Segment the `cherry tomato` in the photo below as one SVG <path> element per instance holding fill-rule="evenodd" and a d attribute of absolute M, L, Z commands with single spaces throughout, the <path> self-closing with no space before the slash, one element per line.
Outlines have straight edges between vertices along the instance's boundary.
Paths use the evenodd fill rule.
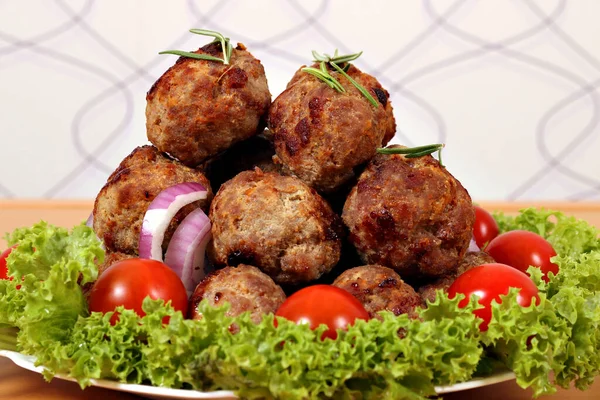
<path fill-rule="evenodd" d="M 149 296 L 153 299 L 162 299 L 166 302 L 170 300 L 174 309 L 180 311 L 186 316 L 188 303 L 186 290 L 180 278 L 166 265 L 158 261 L 147 259 L 134 258 L 120 261 L 115 263 L 102 273 L 92 288 L 88 299 L 90 311 L 103 312 L 113 311 L 118 306 L 123 306 L 127 309 L 131 309 L 141 316 L 145 315 L 142 309 L 142 303 L 145 297 Z M 111 320 L 112 325 L 117 321 L 118 315 L 114 314 Z"/>
<path fill-rule="evenodd" d="M 326 285 L 313 285 L 300 290 L 289 297 L 286 300 L 277 310 L 276 315 L 295 322 L 298 324 L 308 324 L 311 329 L 315 329 L 321 324 L 326 324 L 329 329 L 323 333 L 321 339 L 323 340 L 327 337 L 333 339 L 337 338 L 337 329 L 346 329 L 348 325 L 352 325 L 356 319 L 369 320 L 369 315 L 362 304 L 353 296 L 344 290 L 334 286 Z"/>
<path fill-rule="evenodd" d="M 479 206 L 475 205 L 474 207 L 475 211 L 475 222 L 473 226 L 473 237 L 477 245 L 481 249 L 499 234 L 499 228 L 497 222 L 489 212 Z"/>
<path fill-rule="evenodd" d="M 548 282 L 547 272 L 552 272 L 556 275 L 559 269 L 558 265 L 554 264 L 550 260 L 556 253 L 551 244 L 538 234 L 523 230 L 514 230 L 502 234 L 493 239 L 484 250 L 497 262 L 509 265 L 525 273 L 530 266 L 535 266 L 540 268 L 543 273 L 543 279 Z"/>
<path fill-rule="evenodd" d="M 539 303 L 538 289 L 530 278 L 524 273 L 508 265 L 495 263 L 481 265 L 468 270 L 459 276 L 448 289 L 449 298 L 454 298 L 458 292 L 467 296 L 459 302 L 459 307 L 464 307 L 469 303 L 469 299 L 472 294 L 476 294 L 479 298 L 479 303 L 485 307 L 474 311 L 474 314 L 483 320 L 479 327 L 481 331 L 487 331 L 492 314 L 491 309 L 491 305 L 492 299 L 501 304 L 500 295 L 507 295 L 510 287 L 521 288 L 517 298 L 517 303 L 524 307 L 530 306 L 532 298 L 536 298 L 536 303 Z"/>
<path fill-rule="evenodd" d="M 7 258 L 12 251 L 17 245 L 15 244 L 0 254 L 0 279 L 9 279 L 7 265 Z"/>

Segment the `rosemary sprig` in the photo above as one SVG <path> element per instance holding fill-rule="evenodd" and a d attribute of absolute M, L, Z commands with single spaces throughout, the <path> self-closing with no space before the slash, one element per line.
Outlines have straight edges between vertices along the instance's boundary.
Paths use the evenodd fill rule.
<path fill-rule="evenodd" d="M 341 64 L 356 60 L 362 55 L 362 51 L 358 53 L 347 55 L 341 55 L 343 56 L 338 55 L 338 50 L 336 49 L 333 57 L 327 54 L 326 53 L 322 55 L 317 52 L 313 50 L 312 52 L 315 62 L 321 62 L 319 61 L 329 62 L 333 62 L 337 64 Z"/>
<path fill-rule="evenodd" d="M 230 39 L 225 37 L 221 33 L 214 31 L 202 29 L 190 29 L 190 32 L 195 34 L 212 37 L 215 39 L 210 43 L 220 42 L 223 53 L 223 59 L 209 55 L 177 50 L 167 50 L 158 53 L 160 54 L 171 54 L 196 59 L 222 62 L 227 65 L 229 64 L 233 49 L 233 47 L 230 42 Z"/>
<path fill-rule="evenodd" d="M 204 54 L 200 54 L 191 52 L 176 50 L 169 50 L 165 51 L 159 52 L 159 54 L 170 54 L 177 55 L 189 58 L 204 60 L 223 62 L 225 61 L 223 59 Z"/>
<path fill-rule="evenodd" d="M 415 158 L 424 156 L 429 155 L 437 151 L 438 153 L 438 159 L 440 166 L 444 167 L 441 154 L 442 150 L 445 146 L 444 144 L 430 144 L 426 145 L 408 148 L 404 147 L 394 147 L 380 148 L 376 151 L 381 154 L 403 154 L 407 158 Z"/>
<path fill-rule="evenodd" d="M 368 91 L 361 85 L 348 75 L 345 70 L 341 68 L 334 62 L 330 62 L 330 63 L 334 68 L 351 82 L 367 99 L 371 104 L 377 108 L 378 107 L 378 103 Z"/>
<path fill-rule="evenodd" d="M 346 91 L 341 84 L 332 76 L 328 72 L 324 62 L 321 62 L 321 68 L 317 69 L 312 67 L 306 67 L 302 69 L 302 71 L 310 74 L 320 79 L 333 89 L 334 89 L 342 93 Z"/>
<path fill-rule="evenodd" d="M 314 58 L 313 62 L 320 62 L 320 69 L 309 67 L 302 68 L 302 71 L 310 74 L 325 82 L 327 85 L 341 93 L 346 92 L 343 87 L 329 72 L 327 65 L 328 64 L 350 81 L 373 106 L 377 108 L 380 105 L 366 89 L 347 74 L 347 71 L 350 65 L 349 62 L 355 60 L 362 55 L 362 51 L 358 53 L 346 55 L 339 55 L 337 49 L 336 49 L 333 57 L 325 53 L 321 54 L 313 50 L 312 53 Z"/>

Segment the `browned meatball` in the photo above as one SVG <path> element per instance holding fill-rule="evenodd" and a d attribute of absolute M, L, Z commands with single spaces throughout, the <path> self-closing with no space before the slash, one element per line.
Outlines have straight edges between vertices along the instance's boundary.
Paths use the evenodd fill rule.
<path fill-rule="evenodd" d="M 429 284 L 419 287 L 419 293 L 423 299 L 423 300 L 432 302 L 435 301 L 436 296 L 436 292 L 439 288 L 445 291 L 450 287 L 457 277 L 473 267 L 488 263 L 494 263 L 495 261 L 490 255 L 484 252 L 467 252 L 465 256 L 460 263 L 456 271 L 446 275 Z"/>
<path fill-rule="evenodd" d="M 137 256 L 120 252 L 112 252 L 108 251 L 110 252 L 106 252 L 104 262 L 98 266 L 98 277 L 111 266 L 115 263 L 123 260 L 135 258 Z"/>
<path fill-rule="evenodd" d="M 117 169 L 110 176 L 107 182 L 96 197 L 94 208 L 94 230 L 99 238 L 103 241 L 108 251 L 137 255 L 139 239 L 142 221 L 147 208 L 154 198 L 163 190 L 176 184 L 187 182 L 196 182 L 202 184 L 209 192 L 207 199 L 195 202 L 181 209 L 175 216 L 166 232 L 163 247 L 165 249 L 175 229 L 187 214 L 196 208 L 201 207 L 207 212 L 212 195 L 209 182 L 201 171 L 187 167 L 178 162 L 167 157 L 152 146 L 143 146 L 137 148 L 121 162 Z"/>
<path fill-rule="evenodd" d="M 253 57 L 242 44 L 238 44 L 237 48 L 233 50 L 229 66 L 217 61 L 198 60 L 182 57 L 158 79 L 147 94 L 146 123 L 148 139 L 161 151 L 168 153 L 188 166 L 196 166 L 206 159 L 228 148 L 234 143 L 252 136 L 263 130 L 271 98 L 264 69 L 260 61 Z M 205 54 L 222 58 L 221 44 L 216 42 L 206 45 L 195 52 L 199 54 Z"/>
<path fill-rule="evenodd" d="M 422 306 L 423 302 L 421 298 L 410 285 L 406 284 L 396 272 L 389 268 L 378 265 L 367 265 L 350 269 L 343 272 L 333 283 L 333 285 L 343 289 L 350 293 L 360 301 L 368 312 L 371 318 L 380 318 L 379 311 L 390 311 L 396 315 L 407 314 L 413 318 L 418 316 L 418 308 Z"/>
<path fill-rule="evenodd" d="M 352 190 L 344 206 L 342 217 L 350 232 L 349 240 L 354 244 L 364 263 L 384 265 L 394 269 L 404 278 L 433 277 L 441 276 L 454 271 L 468 248 L 474 221 L 474 213 L 470 196 L 461 184 L 431 156 L 408 158 L 398 154 L 390 155 L 378 154 L 361 175 L 357 184 Z"/>
<path fill-rule="evenodd" d="M 284 166 L 284 170 L 300 178 L 310 186 L 324 192 L 332 191 L 354 176 L 354 168 L 370 160 L 376 154 L 376 149 L 386 144 L 395 135 L 395 122 L 389 95 L 376 79 L 351 65 L 348 70 L 348 74 L 365 88 L 378 101 L 378 107 L 373 106 L 348 80 L 336 71 L 329 71 L 341 84 L 345 89 L 345 93 L 339 93 L 317 78 L 301 70 L 297 71 L 285 90 L 274 100 L 269 112 L 269 127 L 272 132 L 278 159 Z"/>
<path fill-rule="evenodd" d="M 249 310 L 252 320 L 256 323 L 260 322 L 264 314 L 274 313 L 285 300 L 286 296 L 281 288 L 268 276 L 255 267 L 242 264 L 236 267 L 227 267 L 209 274 L 196 288 L 191 298 L 190 317 L 197 320 L 202 317 L 198 310 L 198 304 L 206 298 L 210 305 L 215 306 L 228 302 L 231 306 L 225 315 L 236 316 Z"/>
<path fill-rule="evenodd" d="M 316 192 L 297 178 L 271 173 L 267 173 L 257 170 L 243 172 L 221 186 L 211 205 L 209 217 L 211 218 L 213 239 L 209 245 L 209 256 L 217 265 L 236 265 L 240 263 L 246 263 L 254 265 L 273 278 L 277 283 L 296 284 L 314 280 L 332 269 L 339 259 L 341 248 L 341 222 L 328 205 Z"/>

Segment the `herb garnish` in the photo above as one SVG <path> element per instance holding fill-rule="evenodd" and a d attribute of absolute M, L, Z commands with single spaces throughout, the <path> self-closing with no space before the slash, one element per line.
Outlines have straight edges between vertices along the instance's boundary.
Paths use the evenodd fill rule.
<path fill-rule="evenodd" d="M 225 64 L 229 64 L 233 48 L 230 42 L 230 39 L 225 37 L 220 33 L 215 31 L 200 29 L 190 29 L 190 32 L 196 34 L 216 38 L 210 43 L 220 42 L 223 53 L 223 59 L 205 54 L 201 54 L 177 50 L 170 50 L 159 52 L 159 54 L 172 54 L 195 59 L 214 61 L 218 61 Z"/>
<path fill-rule="evenodd" d="M 326 83 L 327 85 L 341 93 L 346 92 L 343 87 L 329 72 L 327 65 L 328 64 L 350 81 L 373 106 L 378 107 L 379 105 L 370 93 L 366 89 L 347 74 L 347 71 L 350 65 L 349 62 L 355 60 L 362 55 L 362 51 L 358 53 L 346 55 L 338 55 L 338 50 L 336 49 L 333 57 L 327 54 L 320 54 L 313 50 L 312 52 L 314 59 L 313 61 L 320 63 L 320 68 L 308 67 L 302 68 L 302 71 L 311 74 Z M 344 66 L 340 67 L 341 63 Z"/>
<path fill-rule="evenodd" d="M 445 145 L 443 144 L 430 144 L 426 145 L 414 147 L 394 147 L 380 148 L 376 151 L 381 154 L 403 154 L 407 158 L 415 158 L 420 157 L 431 154 L 437 151 L 438 153 L 438 159 L 440 166 L 444 167 L 442 161 L 441 152 Z"/>

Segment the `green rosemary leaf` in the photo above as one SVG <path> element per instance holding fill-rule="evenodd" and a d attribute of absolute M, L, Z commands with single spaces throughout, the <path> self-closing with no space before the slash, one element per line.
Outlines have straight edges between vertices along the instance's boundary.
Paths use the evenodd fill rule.
<path fill-rule="evenodd" d="M 190 52 L 175 50 L 169 50 L 165 51 L 159 52 L 159 54 L 170 54 L 177 55 L 189 58 L 197 59 L 202 60 L 216 61 L 223 62 L 223 59 L 204 54 L 201 54 Z"/>
<path fill-rule="evenodd" d="M 200 35 L 212 37 L 219 41 L 223 43 L 226 40 L 224 36 L 220 33 L 215 31 L 202 29 L 190 29 L 189 32 Z"/>
<path fill-rule="evenodd" d="M 444 146 L 443 144 L 428 144 L 430 145 L 425 145 L 413 147 L 394 147 L 382 148 L 378 149 L 378 152 L 384 154 L 405 154 L 418 153 L 424 151 L 430 150 L 430 154 L 435 151 L 438 150 Z"/>
<path fill-rule="evenodd" d="M 437 149 L 433 149 L 429 150 L 425 150 L 421 152 L 411 153 L 405 155 L 406 158 L 416 158 L 424 156 L 429 155 L 439 150 Z"/>
<path fill-rule="evenodd" d="M 348 55 L 336 56 L 329 61 L 337 64 L 341 64 L 356 60 L 358 58 L 363 54 L 362 50 L 361 52 L 353 54 Z"/>
<path fill-rule="evenodd" d="M 229 38 L 226 43 L 227 43 L 227 47 L 226 58 L 225 56 L 226 61 L 225 64 L 228 64 L 231 58 L 232 53 L 233 51 L 233 47 L 229 40 Z"/>
<path fill-rule="evenodd" d="M 340 92 L 344 92 L 344 88 L 334 79 L 330 75 L 324 74 L 321 70 L 314 68 L 310 67 L 302 68 L 302 71 L 310 74 L 316 77 L 326 83 L 330 87 Z"/>
<path fill-rule="evenodd" d="M 330 74 L 326 64 L 325 62 L 321 62 L 320 65 L 321 70 L 323 74 L 327 76 L 329 81 L 333 84 L 335 89 L 342 93 L 346 91 L 344 87 Z"/>
<path fill-rule="evenodd" d="M 377 108 L 379 104 L 367 90 L 361 85 L 352 78 L 341 68 L 335 63 L 334 62 L 330 62 L 330 66 L 331 65 L 339 72 L 347 78 L 367 99 L 373 106 Z"/>
<path fill-rule="evenodd" d="M 315 62 L 319 62 L 324 61 L 328 63 L 333 62 L 337 64 L 341 64 L 356 60 L 358 58 L 362 55 L 362 51 L 358 53 L 346 55 L 339 55 L 337 48 L 334 53 L 333 57 L 326 53 L 321 54 L 313 50 L 312 53 Z"/>
<path fill-rule="evenodd" d="M 329 60 L 324 56 L 320 54 L 314 50 L 312 52 L 313 57 L 315 62 L 319 62 L 323 61 L 328 62 Z"/>
<path fill-rule="evenodd" d="M 191 33 L 215 38 L 211 43 L 215 43 L 217 42 L 221 44 L 223 55 L 222 59 L 208 55 L 176 50 L 170 50 L 161 52 L 158 54 L 173 54 L 185 57 L 203 60 L 218 61 L 228 65 L 229 63 L 233 49 L 229 38 L 224 37 L 221 33 L 214 31 L 202 29 L 189 29 Z"/>
<path fill-rule="evenodd" d="M 376 151 L 381 154 L 403 154 L 407 158 L 416 158 L 428 155 L 438 151 L 438 159 L 440 166 L 444 167 L 441 156 L 441 152 L 445 145 L 443 144 L 429 144 L 431 145 L 426 145 L 408 148 L 406 147 L 396 147 L 380 148 Z"/>
<path fill-rule="evenodd" d="M 320 65 L 320 69 L 323 74 L 329 76 L 331 76 L 330 75 L 325 62 L 323 61 L 321 61 L 319 65 Z"/>
<path fill-rule="evenodd" d="M 221 43 L 221 47 L 224 55 L 223 62 L 225 64 L 229 64 L 229 58 L 227 55 L 227 43 L 230 41 L 220 33 L 215 31 L 202 29 L 190 29 L 191 33 L 212 37 L 219 41 Z"/>

